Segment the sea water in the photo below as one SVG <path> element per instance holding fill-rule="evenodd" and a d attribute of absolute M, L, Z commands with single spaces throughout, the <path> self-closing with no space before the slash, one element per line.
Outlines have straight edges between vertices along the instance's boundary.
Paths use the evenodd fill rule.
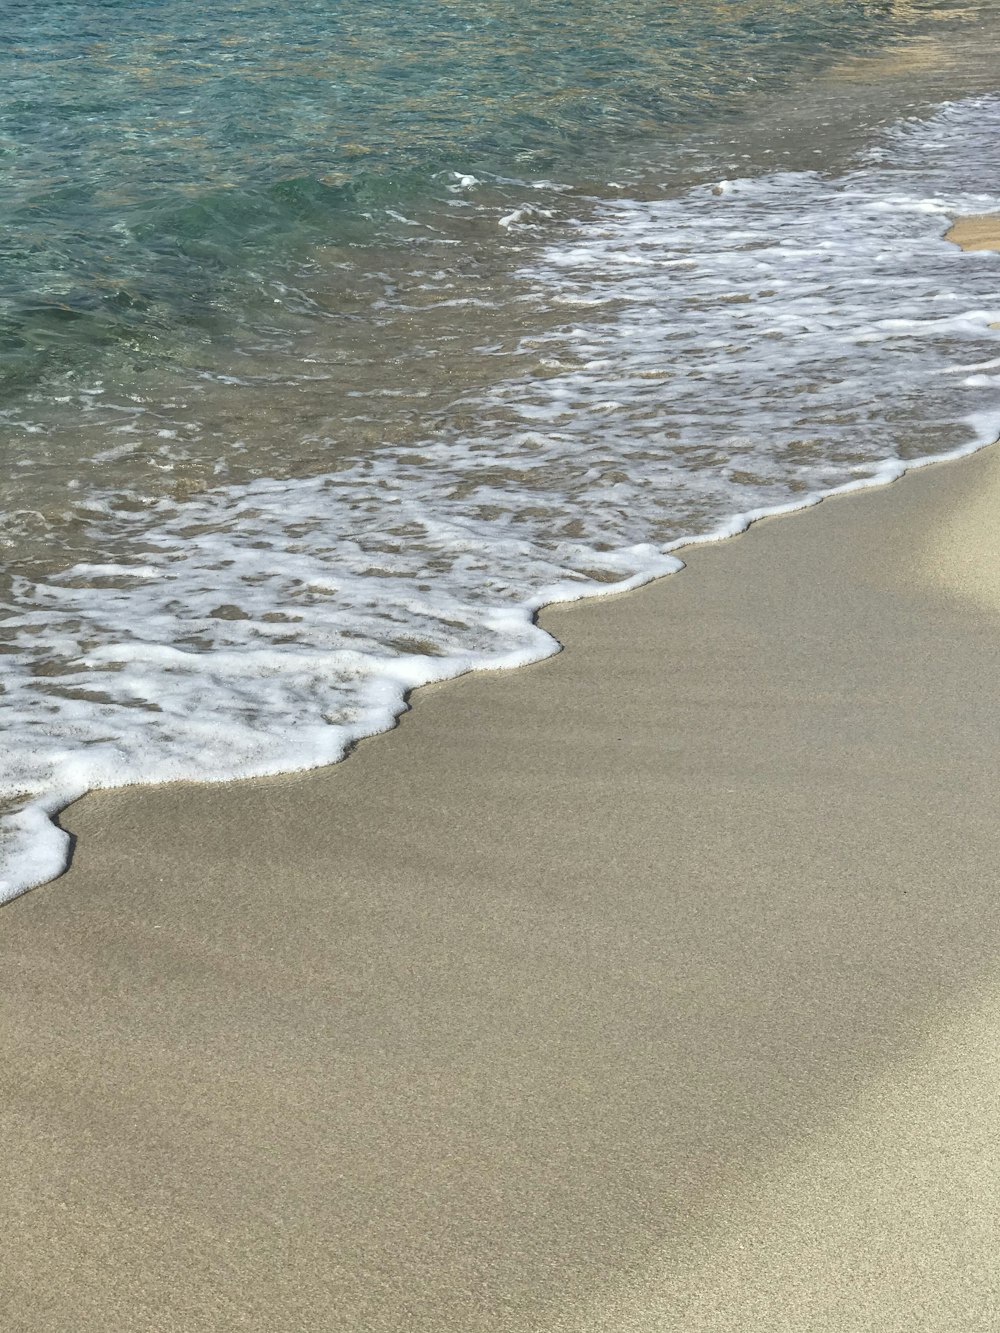
<path fill-rule="evenodd" d="M 942 238 L 952 215 L 1000 209 L 1000 103 L 988 54 L 997 8 L 779 0 L 677 5 L 550 0 L 509 7 L 490 0 L 315 0 L 311 3 L 38 0 L 6 5 L 0 32 L 0 397 L 3 581 L 0 621 L 0 897 L 45 881 L 65 866 L 67 841 L 50 817 L 89 788 L 263 774 L 336 762 L 360 738 L 390 727 L 415 686 L 477 668 L 518 666 L 559 648 L 534 620 L 542 604 L 631 587 L 679 568 L 678 545 L 739 530 L 756 516 L 892 477 L 917 461 L 975 449 L 1000 434 L 1000 255 L 962 253 Z"/>

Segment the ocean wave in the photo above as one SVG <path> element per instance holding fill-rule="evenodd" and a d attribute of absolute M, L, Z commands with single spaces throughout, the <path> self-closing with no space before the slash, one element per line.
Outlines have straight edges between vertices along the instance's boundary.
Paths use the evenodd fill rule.
<path fill-rule="evenodd" d="M 320 475 L 261 479 L 184 498 L 81 489 L 73 502 L 96 556 L 15 581 L 0 629 L 6 638 L 3 854 L 7 897 L 58 872 L 67 844 L 49 816 L 87 789 L 124 783 L 226 778 L 308 767 L 338 759 L 360 738 L 391 726 L 414 686 L 476 668 L 512 666 L 557 650 L 533 617 L 548 602 L 621 590 L 678 568 L 677 546 L 735 532 L 757 515 L 800 507 L 841 489 L 889 480 L 910 465 L 980 447 L 1000 431 L 1000 387 L 991 373 L 1000 339 L 999 257 L 964 255 L 942 238 L 950 215 L 1000 209 L 1000 183 L 983 177 L 988 147 L 1000 132 L 1000 99 L 979 98 L 944 106 L 933 119 L 899 125 L 848 173 L 791 172 L 716 181 L 673 199 L 609 204 L 529 259 L 520 279 L 539 305 L 564 311 L 562 320 L 521 341 L 520 373 L 462 399 L 435 432 L 401 446 L 365 451 Z"/>

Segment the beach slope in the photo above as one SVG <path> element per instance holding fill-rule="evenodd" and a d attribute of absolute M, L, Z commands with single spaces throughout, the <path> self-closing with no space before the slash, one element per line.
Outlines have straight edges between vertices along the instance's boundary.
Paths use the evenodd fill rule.
<path fill-rule="evenodd" d="M 474 676 L 421 692 L 399 728 L 330 770 L 266 782 L 97 793 L 65 814 L 79 845 L 71 872 L 0 913 L 4 1175 L 0 1321 L 10 1333 L 258 1330 L 262 1333 L 539 1333 L 995 1329 L 1000 1275 L 998 748 L 1000 736 L 1000 455 L 996 448 L 688 552 L 688 570 L 632 595 L 548 611 L 542 618 L 567 651 L 520 673 Z"/>

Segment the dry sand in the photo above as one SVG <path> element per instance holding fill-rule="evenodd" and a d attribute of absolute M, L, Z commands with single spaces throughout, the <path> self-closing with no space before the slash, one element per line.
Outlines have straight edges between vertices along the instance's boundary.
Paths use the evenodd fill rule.
<path fill-rule="evenodd" d="M 1000 454 L 995 450 L 757 527 L 741 539 L 691 551 L 688 571 L 635 594 L 546 613 L 566 652 L 532 669 L 424 690 L 396 733 L 365 744 L 346 765 L 310 775 L 224 787 L 134 790 L 88 797 L 66 816 L 80 843 L 71 873 L 2 911 L 5 1223 L 0 1270 L 0 1323 L 6 1332 L 584 1333 L 995 1330 L 1000 1322 L 1000 830 L 997 807 L 1000 712 Z"/>

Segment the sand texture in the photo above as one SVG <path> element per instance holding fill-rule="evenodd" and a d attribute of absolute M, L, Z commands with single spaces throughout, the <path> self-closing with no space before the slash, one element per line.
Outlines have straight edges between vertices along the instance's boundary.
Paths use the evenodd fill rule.
<path fill-rule="evenodd" d="M 478 676 L 423 691 L 397 732 L 365 744 L 345 765 L 310 775 L 207 789 L 184 786 L 93 795 L 66 813 L 79 844 L 71 872 L 0 913 L 4 1175 L 0 1324 L 7 1333 L 641 1333 L 995 1330 L 1000 1324 L 1000 820 L 1000 454 L 994 449 L 689 552 L 689 569 L 637 594 L 550 611 L 543 618 L 567 651 L 523 672 Z"/>
<path fill-rule="evenodd" d="M 964 251 L 1000 250 L 1000 214 L 981 214 L 956 218 L 944 237 L 961 247 Z"/>

